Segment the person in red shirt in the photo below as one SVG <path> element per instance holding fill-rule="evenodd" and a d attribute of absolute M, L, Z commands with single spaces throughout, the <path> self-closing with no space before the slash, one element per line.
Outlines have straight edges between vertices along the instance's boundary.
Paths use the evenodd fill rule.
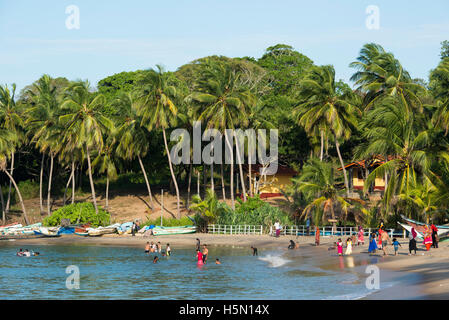
<path fill-rule="evenodd" d="M 438 248 L 438 228 L 433 224 L 431 225 L 432 239 L 432 245 L 434 248 Z"/>
<path fill-rule="evenodd" d="M 197 259 L 198 259 L 197 263 L 198 265 L 202 265 L 203 263 L 203 255 L 201 251 L 199 250 L 197 250 Z"/>

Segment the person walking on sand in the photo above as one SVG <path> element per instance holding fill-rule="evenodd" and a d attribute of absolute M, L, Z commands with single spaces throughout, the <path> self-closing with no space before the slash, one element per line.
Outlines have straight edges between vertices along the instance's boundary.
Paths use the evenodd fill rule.
<path fill-rule="evenodd" d="M 391 245 L 391 240 L 388 234 L 389 233 L 384 230 L 383 229 L 381 234 L 382 246 L 382 250 L 384 254 L 384 255 L 388 255 L 388 253 L 387 246 L 389 242 Z"/>
<path fill-rule="evenodd" d="M 432 246 L 435 248 L 438 248 L 438 228 L 433 224 L 431 225 L 432 239 L 432 244 L 433 242 Z"/>
<path fill-rule="evenodd" d="M 342 238 L 339 238 L 337 243 L 338 253 L 339 256 L 343 255 L 343 243 L 341 239 Z"/>
<path fill-rule="evenodd" d="M 359 226 L 358 231 L 358 238 L 357 243 L 358 247 L 360 245 L 364 245 L 364 231 L 362 226 Z"/>
<path fill-rule="evenodd" d="M 281 229 L 281 225 L 280 225 L 279 221 L 276 221 L 274 225 L 275 229 L 275 236 L 278 237 L 279 237 Z"/>
<path fill-rule="evenodd" d="M 307 218 L 306 223 L 306 231 L 308 237 L 310 234 L 310 220 L 311 219 Z"/>
<path fill-rule="evenodd" d="M 399 247 L 402 247 L 398 240 L 395 238 L 393 238 L 393 243 L 395 254 L 396 257 L 398 255 L 398 251 Z"/>
<path fill-rule="evenodd" d="M 378 249 L 376 241 L 376 234 L 373 232 L 370 236 L 369 240 L 369 244 L 368 251 L 370 255 L 376 253 L 377 248 Z"/>
<path fill-rule="evenodd" d="M 315 233 L 315 245 L 318 246 L 320 245 L 320 231 L 318 226 L 316 226 Z"/>
<path fill-rule="evenodd" d="M 352 253 L 352 242 L 351 238 L 348 238 L 346 243 L 347 245 L 345 253 L 345 255 L 351 255 Z"/>
<path fill-rule="evenodd" d="M 410 240 L 409 243 L 409 255 L 413 254 L 412 253 L 412 251 L 414 251 L 414 255 L 416 255 L 417 248 L 416 245 L 416 241 L 417 233 L 414 228 L 413 226 L 409 235 Z"/>

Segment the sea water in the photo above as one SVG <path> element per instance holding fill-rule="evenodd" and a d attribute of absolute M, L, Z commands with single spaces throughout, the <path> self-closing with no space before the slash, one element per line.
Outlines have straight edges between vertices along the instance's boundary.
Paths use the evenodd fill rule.
<path fill-rule="evenodd" d="M 159 262 L 154 264 L 152 259 L 155 254 L 145 254 L 142 248 L 81 245 L 72 245 L 20 246 L 29 250 L 39 251 L 41 255 L 32 257 L 17 257 L 16 252 L 19 248 L 10 243 L 6 245 L 0 244 L 0 299 L 192 299 L 196 300 L 210 299 L 357 299 L 369 295 L 372 291 L 366 288 L 363 276 L 355 270 L 356 263 L 346 258 L 329 255 L 323 262 L 314 258 L 313 250 L 259 250 L 259 256 L 252 256 L 249 249 L 216 247 L 210 246 L 208 261 L 204 266 L 197 265 L 195 249 L 182 249 L 172 248 L 172 255 L 168 257 L 159 256 Z M 66 286 L 67 278 L 73 276 L 68 266 L 76 266 L 79 271 L 79 289 Z M 220 258 L 222 265 L 215 265 L 215 258 Z M 392 283 L 382 283 L 383 288 Z"/>

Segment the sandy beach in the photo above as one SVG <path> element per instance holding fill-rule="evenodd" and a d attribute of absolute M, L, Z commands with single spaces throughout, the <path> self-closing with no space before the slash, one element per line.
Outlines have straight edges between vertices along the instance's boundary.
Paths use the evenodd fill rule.
<path fill-rule="evenodd" d="M 15 246 L 64 244 L 107 246 L 121 246 L 144 247 L 147 241 L 159 241 L 163 244 L 170 243 L 172 248 L 194 248 L 196 241 L 196 237 L 200 239 L 202 244 L 210 246 L 227 246 L 239 248 L 247 248 L 250 253 L 250 246 L 256 246 L 260 251 L 267 250 L 285 250 L 290 239 L 299 243 L 299 250 L 303 249 L 332 265 L 335 258 L 336 250 L 326 250 L 338 239 L 331 237 L 322 237 L 320 247 L 314 247 L 314 237 L 307 237 L 281 236 L 277 238 L 266 235 L 218 235 L 198 233 L 192 234 L 169 236 L 156 236 L 145 237 L 141 235 L 105 235 L 101 237 L 84 237 L 64 235 L 58 238 L 43 238 L 9 241 L 3 242 Z M 418 250 L 416 255 L 408 256 L 408 239 L 398 239 L 402 246 L 399 250 L 399 255 L 394 257 L 394 250 L 392 246 L 388 247 L 389 255 L 383 257 L 383 252 L 379 251 L 371 257 L 376 259 L 376 265 L 382 270 L 388 271 L 388 277 L 400 283 L 395 288 L 382 290 L 372 294 L 366 299 L 449 299 L 449 243 L 440 243 L 438 249 L 425 250 L 423 245 L 418 244 Z M 357 259 L 370 257 L 367 251 L 368 247 L 366 242 L 364 246 L 354 246 L 352 257 Z M 401 283 L 401 276 L 405 273 L 412 273 L 416 275 L 414 283 Z M 406 288 L 407 294 L 405 294 L 404 288 Z M 334 261 L 336 267 L 338 262 Z"/>

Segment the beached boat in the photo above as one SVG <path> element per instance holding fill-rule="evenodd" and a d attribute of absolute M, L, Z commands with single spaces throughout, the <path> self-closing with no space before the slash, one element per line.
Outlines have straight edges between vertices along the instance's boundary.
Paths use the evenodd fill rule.
<path fill-rule="evenodd" d="M 62 235 L 58 233 L 59 229 L 58 227 L 42 227 L 38 229 L 40 230 L 34 230 L 34 233 L 37 235 L 41 235 L 44 237 L 59 237 Z"/>
<path fill-rule="evenodd" d="M 7 236 L 16 236 L 35 235 L 34 230 L 37 230 L 43 225 L 40 223 L 30 225 L 26 226 L 22 226 L 21 224 L 14 225 L 0 230 L 0 235 Z"/>
<path fill-rule="evenodd" d="M 117 233 L 117 231 L 120 226 L 120 224 L 116 224 L 112 225 L 103 227 L 101 226 L 97 228 L 89 228 L 87 229 L 89 237 L 90 236 L 100 236 L 106 234 L 112 234 Z"/>
<path fill-rule="evenodd" d="M 420 239 L 424 239 L 423 235 L 425 223 L 419 222 L 401 215 L 402 219 L 406 222 L 402 223 L 398 222 L 403 228 L 409 232 L 411 232 L 412 227 L 416 229 L 415 230 L 417 233 L 417 237 Z M 439 238 L 441 239 L 449 235 L 449 226 L 447 225 L 436 225 L 438 231 L 437 233 Z"/>
<path fill-rule="evenodd" d="M 152 229 L 152 233 L 154 236 L 161 235 L 167 235 L 182 234 L 186 234 L 195 233 L 196 231 L 196 226 L 187 226 L 169 227 L 165 227 L 157 226 Z"/>

